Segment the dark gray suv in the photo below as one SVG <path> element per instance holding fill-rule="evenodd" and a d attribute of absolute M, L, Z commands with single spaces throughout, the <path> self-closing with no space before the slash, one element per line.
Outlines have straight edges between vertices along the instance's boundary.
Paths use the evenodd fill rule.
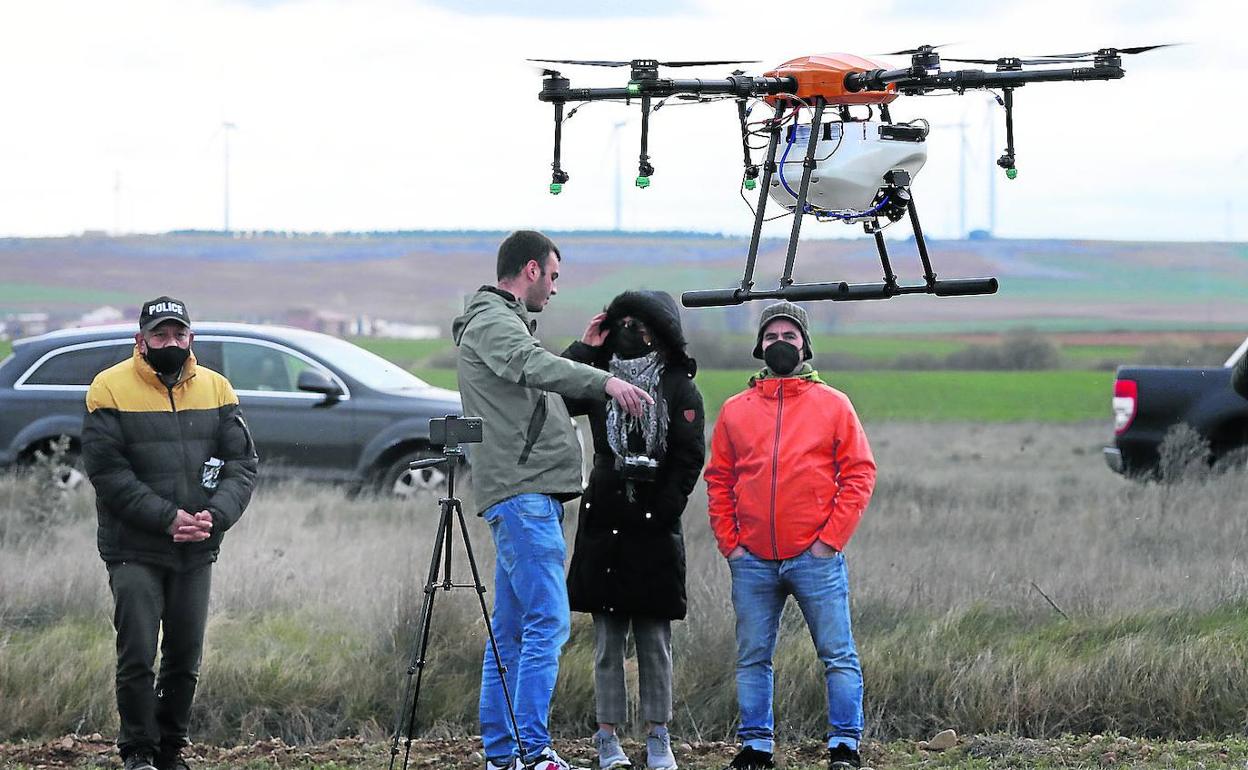
<path fill-rule="evenodd" d="M 429 455 L 428 419 L 462 412 L 457 392 L 433 387 L 394 364 L 345 340 L 300 329 L 242 324 L 196 322 L 192 349 L 199 363 L 225 375 L 234 386 L 257 445 L 264 477 L 293 476 L 344 483 L 402 496 L 439 485 L 444 475 L 438 470 L 409 471 L 410 460 Z M 85 393 L 95 374 L 133 354 L 134 325 L 66 329 L 16 341 L 11 355 L 0 363 L 0 468 L 22 463 L 62 435 L 70 437 L 71 454 L 76 453 L 85 411 Z M 66 482 L 81 480 L 71 470 Z"/>

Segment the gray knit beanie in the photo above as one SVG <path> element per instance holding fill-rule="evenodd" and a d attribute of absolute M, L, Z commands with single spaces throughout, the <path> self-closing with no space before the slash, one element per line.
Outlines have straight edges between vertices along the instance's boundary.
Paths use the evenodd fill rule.
<path fill-rule="evenodd" d="M 796 304 L 786 301 L 781 301 L 768 306 L 762 311 L 759 322 L 757 338 L 753 356 L 758 359 L 763 359 L 762 341 L 764 332 L 768 324 L 777 318 L 787 318 L 796 324 L 799 328 L 803 337 L 802 360 L 809 360 L 812 356 L 808 326 L 808 319 L 806 311 Z"/>

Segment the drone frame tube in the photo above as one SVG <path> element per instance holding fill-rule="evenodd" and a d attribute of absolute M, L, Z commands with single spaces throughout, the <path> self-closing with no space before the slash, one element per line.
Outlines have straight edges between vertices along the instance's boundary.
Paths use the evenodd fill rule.
<path fill-rule="evenodd" d="M 806 210 L 811 177 L 816 164 L 815 160 L 823 112 L 827 102 L 821 98 L 817 98 L 812 117 L 805 156 L 803 162 L 803 172 L 794 209 L 794 215 L 783 274 L 780 283 L 782 287 L 793 284 L 792 276 L 803 216 Z"/>
<path fill-rule="evenodd" d="M 913 197 L 909 196 L 906 206 L 923 270 L 923 284 L 899 284 L 892 267 L 885 240 L 877 216 L 863 225 L 874 236 L 884 275 L 884 281 L 867 283 L 829 282 L 794 284 L 790 278 L 797 238 L 796 227 L 790 239 L 786 273 L 779 286 L 773 289 L 753 290 L 751 280 L 757 253 L 757 239 L 752 240 L 745 278 L 738 288 L 687 291 L 681 294 L 681 303 L 688 308 L 733 306 L 760 299 L 781 299 L 791 301 L 855 301 L 886 300 L 900 295 L 927 294 L 942 297 L 988 295 L 996 293 L 1000 285 L 996 277 L 985 277 L 939 280 L 933 270 Z M 761 232 L 763 201 L 759 202 L 755 233 Z M 774 142 L 767 169 L 774 166 Z M 804 216 L 801 208 L 794 210 L 795 219 Z M 770 183 L 769 174 L 764 179 L 765 185 Z M 810 135 L 817 137 L 817 126 Z M 783 107 L 778 105 L 777 116 Z M 799 204 L 803 197 L 799 190 Z"/>
<path fill-rule="evenodd" d="M 772 176 L 777 167 L 775 162 L 781 131 L 780 121 L 785 108 L 785 104 L 777 103 L 774 108 L 767 157 L 763 170 L 763 178 L 760 185 L 759 198 L 755 213 L 755 219 L 744 273 L 740 289 L 748 293 L 753 285 L 753 274 L 756 264 L 767 200 Z"/>
<path fill-rule="evenodd" d="M 938 72 L 930 75 L 913 67 L 894 70 L 878 70 L 848 73 L 845 78 L 845 88 L 851 92 L 884 90 L 890 83 L 905 93 L 913 94 L 942 89 L 956 90 L 1015 87 L 1035 82 L 1048 82 L 1110 80 L 1122 78 L 1126 72 L 1118 65 L 1065 68 L 1042 70 L 1012 70 L 993 72 L 978 70 L 959 70 Z"/>

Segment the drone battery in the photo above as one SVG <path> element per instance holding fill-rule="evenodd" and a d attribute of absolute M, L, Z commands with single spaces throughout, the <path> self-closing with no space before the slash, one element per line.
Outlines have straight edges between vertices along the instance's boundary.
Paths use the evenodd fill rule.
<path fill-rule="evenodd" d="M 872 121 L 831 121 L 822 125 L 815 151 L 815 165 L 811 177 L 806 202 L 815 209 L 832 212 L 861 211 L 869 209 L 879 189 L 885 185 L 884 174 L 893 169 L 905 169 L 913 178 L 924 165 L 926 158 L 926 131 L 923 127 Z M 769 192 L 772 199 L 791 210 L 795 207 L 803 171 L 803 165 L 810 134 L 810 124 L 798 124 L 790 127 L 779 153 L 788 152 L 781 166 L 783 173 L 773 175 Z"/>

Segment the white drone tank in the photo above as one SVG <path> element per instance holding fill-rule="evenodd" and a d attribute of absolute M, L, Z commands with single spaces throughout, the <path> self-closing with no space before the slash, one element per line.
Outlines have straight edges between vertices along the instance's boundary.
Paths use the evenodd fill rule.
<path fill-rule="evenodd" d="M 833 211 L 863 211 L 869 208 L 880 187 L 884 185 L 884 173 L 899 168 L 908 171 L 912 180 L 925 163 L 928 127 L 924 121 L 918 125 L 885 123 L 878 121 L 832 121 L 821 125 L 807 202 L 816 210 Z M 798 124 L 788 129 L 777 150 L 777 172 L 772 176 L 769 193 L 774 201 L 792 210 L 799 192 L 810 128 L 810 124 Z M 788 149 L 783 163 L 778 162 Z"/>

